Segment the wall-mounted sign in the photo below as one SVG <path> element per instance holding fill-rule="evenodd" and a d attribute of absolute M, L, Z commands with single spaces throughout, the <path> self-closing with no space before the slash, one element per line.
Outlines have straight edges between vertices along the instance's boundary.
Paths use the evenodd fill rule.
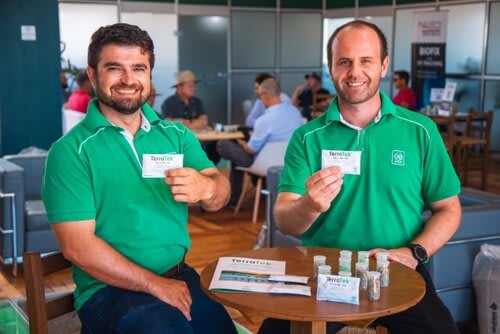
<path fill-rule="evenodd" d="M 22 25 L 21 28 L 21 39 L 24 41 L 36 41 L 37 37 L 36 36 L 36 26 L 32 25 Z"/>

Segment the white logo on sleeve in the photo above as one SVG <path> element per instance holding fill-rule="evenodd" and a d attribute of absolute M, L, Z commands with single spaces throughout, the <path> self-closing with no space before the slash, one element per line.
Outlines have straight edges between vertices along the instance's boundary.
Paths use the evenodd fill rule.
<path fill-rule="evenodd" d="M 391 163 L 394 165 L 403 166 L 405 165 L 405 152 L 403 151 L 397 150 L 393 150 L 392 153 L 392 159 Z"/>

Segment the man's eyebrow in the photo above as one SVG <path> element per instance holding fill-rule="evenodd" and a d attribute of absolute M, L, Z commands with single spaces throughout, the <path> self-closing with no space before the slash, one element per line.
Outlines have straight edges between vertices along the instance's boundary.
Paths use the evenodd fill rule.
<path fill-rule="evenodd" d="M 121 63 L 117 62 L 108 62 L 104 64 L 104 67 L 112 67 L 116 66 L 119 67 L 124 66 Z"/>
<path fill-rule="evenodd" d="M 117 62 L 108 62 L 104 64 L 104 67 L 123 67 L 124 65 L 124 64 Z M 140 67 L 143 68 L 147 68 L 147 65 L 143 63 L 136 63 L 138 64 L 133 64 L 132 67 L 136 68 Z"/>

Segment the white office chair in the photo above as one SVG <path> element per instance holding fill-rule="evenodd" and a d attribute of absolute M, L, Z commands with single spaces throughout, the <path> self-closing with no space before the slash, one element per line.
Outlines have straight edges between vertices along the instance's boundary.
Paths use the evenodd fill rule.
<path fill-rule="evenodd" d="M 254 224 L 257 220 L 257 218 L 259 205 L 263 179 L 267 174 L 268 167 L 284 165 L 284 157 L 288 142 L 286 141 L 281 142 L 273 142 L 265 144 L 264 146 L 258 154 L 251 166 L 246 168 L 240 167 L 235 167 L 239 170 L 244 171 L 244 175 L 242 189 L 238 202 L 234 211 L 234 214 L 238 214 L 246 194 L 251 186 L 251 175 L 259 176 L 257 181 L 252 221 Z"/>
<path fill-rule="evenodd" d="M 62 114 L 63 112 L 63 135 L 65 134 L 72 128 L 77 124 L 84 118 L 86 114 L 84 113 L 69 109 L 63 109 Z"/>

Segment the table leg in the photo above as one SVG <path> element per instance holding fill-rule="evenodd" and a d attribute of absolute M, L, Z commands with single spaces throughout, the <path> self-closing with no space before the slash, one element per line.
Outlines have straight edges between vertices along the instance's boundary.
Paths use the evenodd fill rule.
<path fill-rule="evenodd" d="M 291 321 L 291 334 L 325 334 L 326 332 L 326 322 L 324 321 L 313 321 L 309 322 L 299 321 Z"/>

